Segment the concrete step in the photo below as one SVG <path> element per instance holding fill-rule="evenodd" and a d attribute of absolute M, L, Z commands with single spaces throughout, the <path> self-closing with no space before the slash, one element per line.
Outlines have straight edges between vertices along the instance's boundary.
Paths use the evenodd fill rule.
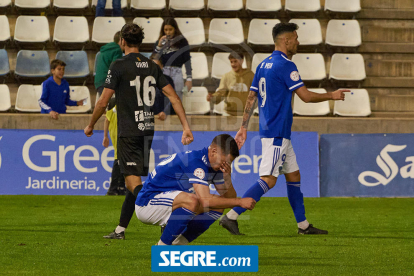
<path fill-rule="evenodd" d="M 379 60 L 365 59 L 366 75 L 372 77 L 414 77 L 414 61 L 408 60 Z"/>
<path fill-rule="evenodd" d="M 401 88 L 414 87 L 414 79 L 412 76 L 411 78 L 405 77 L 367 77 L 364 81 L 362 85 L 362 87 L 369 88 Z"/>

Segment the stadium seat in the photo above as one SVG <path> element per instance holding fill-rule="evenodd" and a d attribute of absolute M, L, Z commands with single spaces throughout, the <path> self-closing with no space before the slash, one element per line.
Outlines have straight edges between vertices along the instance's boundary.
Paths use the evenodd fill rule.
<path fill-rule="evenodd" d="M 335 101 L 333 114 L 341 116 L 369 116 L 371 113 L 370 101 L 368 91 L 365 89 L 351 89 L 350 88 L 351 92 L 346 92 L 344 101 Z"/>
<path fill-rule="evenodd" d="M 151 50 L 154 46 L 155 42 L 157 42 L 159 38 L 161 27 L 163 23 L 163 18 L 159 17 L 152 17 L 148 18 L 142 17 L 138 17 L 133 20 L 133 24 L 134 23 L 144 28 L 145 37 L 142 43 L 145 44 L 150 44 L 151 48 Z"/>
<path fill-rule="evenodd" d="M 89 0 L 73 0 L 67 1 L 69 0 L 54 0 L 53 3 L 54 8 L 61 9 L 85 9 L 89 7 Z"/>
<path fill-rule="evenodd" d="M 42 92 L 42 90 L 41 85 L 32 85 L 22 84 L 18 89 L 17 95 L 16 98 L 15 109 L 22 112 L 36 112 L 40 113 L 41 111 L 38 100 L 40 99 Z"/>
<path fill-rule="evenodd" d="M 325 11 L 333 12 L 350 13 L 356 13 L 360 11 L 361 7 L 360 0 L 349 0 L 345 1 L 341 0 L 325 0 Z"/>
<path fill-rule="evenodd" d="M 113 38 L 116 32 L 120 31 L 125 24 L 126 23 L 124 18 L 122 17 L 97 17 L 94 21 L 92 35 L 92 40 L 93 42 L 101 44 L 105 44 L 113 41 Z"/>
<path fill-rule="evenodd" d="M 246 5 L 246 10 L 252 12 L 276 12 L 281 10 L 282 8 L 281 0 L 247 0 Z"/>
<path fill-rule="evenodd" d="M 190 0 L 192 1 L 184 0 L 170 0 L 169 5 L 170 10 L 175 11 L 199 11 L 205 9 L 204 0 Z"/>
<path fill-rule="evenodd" d="M 271 53 L 257 53 L 252 57 L 251 69 L 253 73 L 256 73 L 256 70 L 259 64 L 265 59 L 271 55 Z"/>
<path fill-rule="evenodd" d="M 70 86 L 69 91 L 70 89 L 70 99 L 74 101 L 78 101 L 82 100 L 86 98 L 87 100 L 86 105 L 80 106 L 67 106 L 67 113 L 86 113 L 90 111 L 91 109 L 91 99 L 90 92 L 87 86 Z"/>
<path fill-rule="evenodd" d="M 192 52 L 190 53 L 191 57 L 192 73 L 192 78 L 195 80 L 203 80 L 209 77 L 209 73 L 207 59 L 206 55 L 204 53 L 198 52 Z M 183 72 L 183 76 L 185 80 L 187 77 L 185 66 L 184 64 L 182 68 Z"/>
<path fill-rule="evenodd" d="M 41 43 L 45 44 L 46 42 L 50 40 L 49 24 L 46 16 L 19 16 L 16 21 L 14 36 L 14 41 L 19 44 L 20 43 Z"/>
<path fill-rule="evenodd" d="M 213 44 L 234 45 L 242 44 L 244 41 L 244 36 L 242 23 L 240 19 L 236 18 L 232 18 L 222 19 L 215 18 L 211 20 L 209 30 L 209 43 Z"/>
<path fill-rule="evenodd" d="M 277 19 L 252 19 L 250 23 L 247 42 L 250 44 L 257 45 L 273 45 L 274 47 L 274 43 L 272 35 L 272 30 L 275 25 L 281 22 Z"/>
<path fill-rule="evenodd" d="M 253 112 L 253 115 L 259 116 L 259 107 L 256 107 Z"/>
<path fill-rule="evenodd" d="M 206 100 L 208 92 L 207 88 L 205 87 L 192 87 L 192 89 L 187 93 L 183 96 L 183 105 L 186 112 L 186 114 L 193 115 L 197 115 L 197 114 L 201 115 L 204 114 L 209 113 L 210 109 L 210 103 Z"/>
<path fill-rule="evenodd" d="M 144 10 L 148 11 L 149 10 L 160 11 L 166 8 L 166 0 L 131 0 L 131 9 L 140 10 Z"/>
<path fill-rule="evenodd" d="M 8 43 L 8 41 L 9 43 L 11 38 L 10 33 L 10 28 L 9 21 L 6 15 L 0 15 L 0 45 L 3 45 Z"/>
<path fill-rule="evenodd" d="M 100 54 L 100 51 L 98 51 L 95 56 L 94 67 L 93 76 L 97 75 L 96 74 L 96 70 L 97 60 Z"/>
<path fill-rule="evenodd" d="M 295 12 L 316 12 L 320 10 L 321 9 L 320 0 L 286 0 L 285 5 L 285 9 L 286 11 Z"/>
<path fill-rule="evenodd" d="M 208 0 L 207 8 L 212 11 L 215 12 L 222 12 L 222 11 L 226 12 L 233 11 L 239 11 L 243 9 L 243 1 L 241 0 L 225 0 L 227 1 L 219 0 Z"/>
<path fill-rule="evenodd" d="M 330 112 L 330 108 L 329 101 L 327 101 L 316 103 L 306 103 L 301 100 L 299 96 L 295 93 L 293 107 L 293 114 L 301 115 L 306 116 L 321 116 L 328 115 Z M 328 92 L 324 89 L 307 89 L 310 91 L 321 94 Z"/>
<path fill-rule="evenodd" d="M 230 114 L 228 114 L 225 110 L 226 104 L 224 100 L 222 101 L 218 104 L 214 104 L 213 113 L 216 114 L 223 116 L 230 116 Z"/>
<path fill-rule="evenodd" d="M 50 71 L 50 65 L 48 53 L 45 51 L 40 51 L 20 50 L 17 55 L 15 72 L 14 73 L 17 78 L 22 77 L 34 78 L 47 77 Z"/>
<path fill-rule="evenodd" d="M 5 8 L 9 8 L 11 6 L 12 2 L 11 0 L 0 0 L 0 8 L 5 9 Z"/>
<path fill-rule="evenodd" d="M 327 25 L 326 38 L 326 44 L 331 46 L 352 47 L 357 47 L 361 45 L 362 41 L 361 34 L 361 30 L 359 22 L 356 20 L 330 20 Z"/>
<path fill-rule="evenodd" d="M 89 40 L 89 31 L 88 22 L 86 17 L 80 16 L 59 16 L 56 20 L 55 25 L 53 41 L 58 44 L 67 43 L 73 44 L 73 45 L 77 44 L 81 44 L 85 45 Z"/>
<path fill-rule="evenodd" d="M 232 70 L 229 59 L 228 60 L 229 54 L 230 53 L 217 53 L 213 56 L 212 69 L 212 78 L 219 79 L 221 79 L 223 75 L 227 73 Z M 243 64 L 243 68 L 247 68 L 246 58 L 244 58 Z"/>
<path fill-rule="evenodd" d="M 14 3 L 15 7 L 18 9 L 45 9 L 49 7 L 51 2 L 50 0 L 15 0 Z"/>
<path fill-rule="evenodd" d="M 318 19 L 292 19 L 288 22 L 297 24 L 300 27 L 297 31 L 298 36 L 298 40 L 300 43 L 300 45 L 306 46 L 311 45 L 315 45 L 315 46 L 320 44 L 323 43 L 322 32 L 320 23 Z"/>
<path fill-rule="evenodd" d="M 364 59 L 361 54 L 334 54 L 331 60 L 329 80 L 330 79 L 345 81 L 363 81 L 366 77 Z"/>
<path fill-rule="evenodd" d="M 296 65 L 298 69 L 300 75 L 303 81 L 321 81 L 325 79 L 327 75 L 326 74 L 325 62 L 324 58 L 322 54 L 316 53 L 311 54 L 297 54 L 293 56 L 292 60 Z"/>
<path fill-rule="evenodd" d="M 3 78 L 7 76 L 10 72 L 10 68 L 8 54 L 6 50 L 4 49 L 0 49 L 0 78 Z"/>
<path fill-rule="evenodd" d="M 8 111 L 11 107 L 10 91 L 9 90 L 8 86 L 4 84 L 0 84 L 0 111 L 5 112 L 3 111 Z"/>
<path fill-rule="evenodd" d="M 90 74 L 88 58 L 86 51 L 59 51 L 56 56 L 56 58 L 61 60 L 65 62 L 66 64 L 64 78 L 86 78 Z"/>
<path fill-rule="evenodd" d="M 189 45 L 201 45 L 205 43 L 206 41 L 205 35 L 204 24 L 201 18 L 181 18 L 177 17 L 175 19 L 181 32 L 188 41 Z"/>
<path fill-rule="evenodd" d="M 112 9 L 112 0 L 107 0 L 106 2 L 105 9 Z M 121 0 L 121 8 L 123 9 L 127 8 L 127 0 Z M 98 0 L 92 0 L 92 7 L 96 7 L 96 6 L 98 2 Z"/>

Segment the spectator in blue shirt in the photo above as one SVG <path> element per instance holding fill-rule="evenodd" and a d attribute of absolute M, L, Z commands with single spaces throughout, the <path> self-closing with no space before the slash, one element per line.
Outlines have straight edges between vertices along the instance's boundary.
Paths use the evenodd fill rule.
<path fill-rule="evenodd" d="M 42 83 L 42 95 L 39 100 L 39 104 L 41 108 L 41 113 L 46 113 L 50 114 L 51 118 L 57 120 L 59 114 L 66 114 L 66 106 L 78 106 L 83 105 L 84 99 L 79 101 L 74 101 L 70 100 L 70 94 L 69 85 L 67 81 L 63 79 L 66 64 L 60 60 L 56 59 L 51 62 L 51 70 L 52 76 Z"/>

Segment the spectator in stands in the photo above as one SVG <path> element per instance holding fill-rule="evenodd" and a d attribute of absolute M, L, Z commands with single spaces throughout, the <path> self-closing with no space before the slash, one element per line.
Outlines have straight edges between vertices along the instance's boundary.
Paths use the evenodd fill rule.
<path fill-rule="evenodd" d="M 51 70 L 52 76 L 42 83 L 42 95 L 38 102 L 41 108 L 41 113 L 46 113 L 50 114 L 51 118 L 57 120 L 59 115 L 66 113 L 66 105 L 71 106 L 82 106 L 85 99 L 78 101 L 74 101 L 70 100 L 70 94 L 69 85 L 67 81 L 63 79 L 66 64 L 60 60 L 56 59 L 52 61 L 50 66 Z"/>
<path fill-rule="evenodd" d="M 112 16 L 115 17 L 121 17 L 123 16 L 121 6 L 121 0 L 112 0 Z M 103 16 L 105 16 L 105 8 L 107 0 L 98 0 L 96 7 L 96 17 Z"/>
<path fill-rule="evenodd" d="M 229 60 L 231 64 L 232 70 L 224 75 L 221 80 L 218 88 L 214 94 L 209 93 L 207 97 L 207 101 L 213 102 L 214 104 L 218 104 L 224 100 L 226 105 L 225 110 L 229 115 L 238 116 L 242 116 L 246 102 L 249 92 L 250 87 L 254 77 L 254 73 L 249 69 L 243 69 L 242 67 L 244 56 L 242 52 L 232 52 L 229 56 Z"/>
<path fill-rule="evenodd" d="M 175 114 L 174 109 L 171 108 L 171 103 L 169 100 L 160 89 L 156 88 L 156 94 L 154 106 L 154 114 L 157 115 L 159 120 L 163 121 L 166 119 L 167 115 L 173 115 Z M 156 59 L 156 55 L 152 54 L 150 58 L 155 63 L 163 70 L 163 65 L 160 60 Z M 175 90 L 174 85 L 173 79 L 169 76 L 164 74 L 167 80 Z"/>
<path fill-rule="evenodd" d="M 182 99 L 183 92 L 191 90 L 192 86 L 192 78 L 191 73 L 192 71 L 190 59 L 191 59 L 189 45 L 187 39 L 182 34 L 178 27 L 177 22 L 172 18 L 168 18 L 163 21 L 160 33 L 159 40 L 155 45 L 154 53 L 156 54 L 156 59 L 159 59 L 164 66 L 163 73 L 169 76 L 173 79 L 176 92 L 178 96 Z M 187 79 L 184 85 L 182 70 L 182 65 L 185 65 L 187 75 Z"/>
<path fill-rule="evenodd" d="M 94 81 L 94 84 L 97 91 L 97 98 L 99 98 L 102 93 L 109 68 L 112 62 L 118 59 L 122 58 L 123 52 L 124 50 L 121 44 L 121 33 L 119 30 L 114 36 L 114 41 L 107 44 L 101 47 L 100 54 L 97 59 L 96 63 L 96 67 L 95 69 L 96 73 Z"/>
<path fill-rule="evenodd" d="M 126 192 L 125 187 L 125 181 L 123 176 L 121 173 L 117 156 L 117 139 L 118 133 L 117 112 L 115 102 L 115 98 L 113 98 L 109 101 L 104 124 L 104 134 L 103 145 L 106 149 L 109 145 L 108 130 L 114 149 L 114 158 L 115 158 L 112 169 L 110 186 L 107 192 L 107 195 L 125 195 Z"/>

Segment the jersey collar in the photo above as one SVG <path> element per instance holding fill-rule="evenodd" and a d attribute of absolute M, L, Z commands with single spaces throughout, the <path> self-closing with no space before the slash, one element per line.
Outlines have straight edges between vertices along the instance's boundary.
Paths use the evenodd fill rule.
<path fill-rule="evenodd" d="M 288 58 L 286 54 L 283 52 L 276 50 L 274 51 L 273 51 L 272 55 L 278 55 L 279 54 L 283 56 L 287 59 Z"/>

